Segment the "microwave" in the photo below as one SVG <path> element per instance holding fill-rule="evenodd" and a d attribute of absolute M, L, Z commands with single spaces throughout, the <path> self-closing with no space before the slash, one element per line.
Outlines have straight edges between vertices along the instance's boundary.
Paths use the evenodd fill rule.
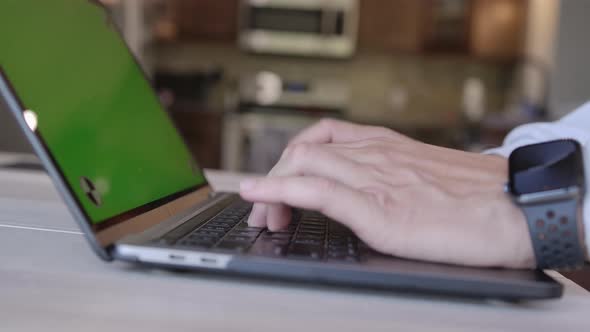
<path fill-rule="evenodd" d="M 241 48 L 249 52 L 278 54 L 298 56 L 311 56 L 339 58 L 351 57 L 355 53 L 359 15 L 359 5 L 358 0 L 242 0 L 240 6 L 238 39 Z"/>

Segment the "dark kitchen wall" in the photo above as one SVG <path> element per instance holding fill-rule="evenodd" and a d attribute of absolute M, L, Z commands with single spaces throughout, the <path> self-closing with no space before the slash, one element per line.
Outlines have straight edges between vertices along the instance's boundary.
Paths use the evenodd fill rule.
<path fill-rule="evenodd" d="M 31 148 L 30 148 L 23 135 L 18 128 L 15 120 L 12 115 L 6 110 L 0 107 L 0 151 L 15 152 L 31 152 Z"/>

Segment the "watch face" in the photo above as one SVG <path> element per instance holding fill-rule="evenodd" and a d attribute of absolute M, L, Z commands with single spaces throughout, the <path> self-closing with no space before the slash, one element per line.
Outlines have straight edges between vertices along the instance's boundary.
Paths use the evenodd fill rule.
<path fill-rule="evenodd" d="M 509 183 L 510 191 L 515 195 L 520 195 L 545 191 L 561 189 L 576 186 L 583 190 L 584 184 L 584 174 L 583 159 L 580 145 L 576 141 L 570 140 L 559 140 L 525 146 L 514 150 L 509 159 Z"/>

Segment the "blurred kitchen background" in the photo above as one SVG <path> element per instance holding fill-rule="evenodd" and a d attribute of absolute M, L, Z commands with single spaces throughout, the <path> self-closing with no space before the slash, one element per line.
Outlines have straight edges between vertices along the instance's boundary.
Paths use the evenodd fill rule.
<path fill-rule="evenodd" d="M 132 50 L 151 79 L 163 103 L 202 167 L 265 173 L 274 164 L 289 138 L 302 128 L 323 117 L 330 117 L 392 128 L 412 137 L 433 144 L 475 151 L 500 144 L 508 130 L 522 123 L 555 119 L 590 99 L 590 39 L 586 36 L 590 30 L 590 1 L 581 0 L 168 0 L 102 0 L 110 9 Z M 21 138 L 6 110 L 0 110 L 0 151 L 26 151 L 29 147 Z"/>

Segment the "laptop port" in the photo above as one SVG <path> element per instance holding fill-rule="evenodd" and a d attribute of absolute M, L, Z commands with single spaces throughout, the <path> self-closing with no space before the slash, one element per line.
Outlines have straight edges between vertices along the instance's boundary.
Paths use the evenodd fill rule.
<path fill-rule="evenodd" d="M 217 263 L 217 259 L 209 257 L 201 257 L 200 260 L 202 263 L 207 264 L 215 264 Z"/>
<path fill-rule="evenodd" d="M 185 256 L 183 255 L 173 254 L 169 254 L 169 259 L 174 260 L 185 260 Z"/>

